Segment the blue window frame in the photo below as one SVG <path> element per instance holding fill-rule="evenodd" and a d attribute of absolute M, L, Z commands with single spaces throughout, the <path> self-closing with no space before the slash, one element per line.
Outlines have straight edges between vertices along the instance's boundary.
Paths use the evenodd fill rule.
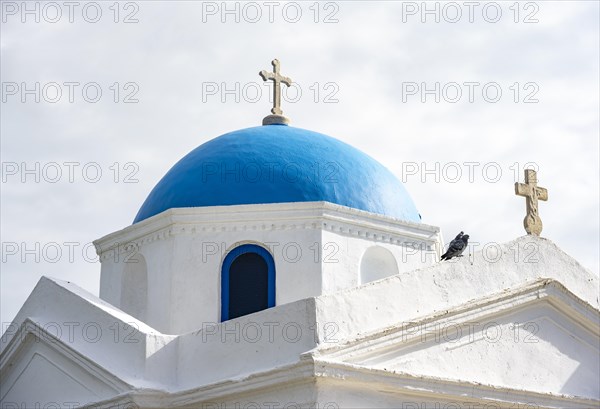
<path fill-rule="evenodd" d="M 225 321 L 275 306 L 275 267 L 273 258 L 269 252 L 261 246 L 250 244 L 245 244 L 232 249 L 224 259 L 221 274 L 221 321 Z"/>

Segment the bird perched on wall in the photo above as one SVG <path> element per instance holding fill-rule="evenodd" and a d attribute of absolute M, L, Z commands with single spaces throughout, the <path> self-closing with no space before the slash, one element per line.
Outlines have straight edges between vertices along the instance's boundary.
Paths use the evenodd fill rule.
<path fill-rule="evenodd" d="M 469 235 L 465 235 L 462 231 L 451 241 L 447 251 L 441 256 L 441 260 L 449 260 L 454 257 L 461 257 L 468 244 Z"/>

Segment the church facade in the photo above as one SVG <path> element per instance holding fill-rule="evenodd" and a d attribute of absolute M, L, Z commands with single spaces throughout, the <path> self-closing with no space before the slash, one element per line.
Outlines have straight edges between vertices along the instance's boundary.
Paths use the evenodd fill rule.
<path fill-rule="evenodd" d="M 95 241 L 101 264 L 101 282 L 99 298 L 70 283 L 43 277 L 4 334 L 0 346 L 0 407 L 195 408 L 586 408 L 600 406 L 600 321 L 597 277 L 548 240 L 531 234 L 499 246 L 496 254 L 478 252 L 440 264 L 443 242 L 439 228 L 423 224 L 413 201 L 397 178 L 373 158 L 334 138 L 288 125 L 275 97 L 275 106 L 261 126 L 228 133 L 205 143 L 180 160 L 152 190 L 131 225 Z M 260 73 L 266 79 L 287 83 L 274 60 L 274 73 Z"/>

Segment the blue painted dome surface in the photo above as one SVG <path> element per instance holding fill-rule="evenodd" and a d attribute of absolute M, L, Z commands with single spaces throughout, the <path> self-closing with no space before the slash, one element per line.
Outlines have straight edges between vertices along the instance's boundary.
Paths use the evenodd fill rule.
<path fill-rule="evenodd" d="M 324 201 L 413 222 L 420 222 L 420 216 L 412 200 L 401 182 L 386 168 L 368 155 L 345 143 L 323 134 L 284 125 L 268 125 L 244 129 L 225 134 L 199 146 L 174 165 L 153 189 L 141 207 L 134 221 L 136 223 L 172 208 L 292 202 Z"/>

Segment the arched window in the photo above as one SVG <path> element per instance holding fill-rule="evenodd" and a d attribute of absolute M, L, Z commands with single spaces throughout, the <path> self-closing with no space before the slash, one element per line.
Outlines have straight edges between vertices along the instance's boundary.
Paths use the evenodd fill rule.
<path fill-rule="evenodd" d="M 272 255 L 264 248 L 256 245 L 246 244 L 235 248 L 228 253 L 223 262 L 221 280 L 221 322 L 266 309 L 275 306 L 275 267 Z"/>
<path fill-rule="evenodd" d="M 366 250 L 362 257 L 360 265 L 360 284 L 364 284 L 393 275 L 398 274 L 398 268 L 396 260 L 393 254 L 388 250 L 380 246 L 372 246 Z"/>

